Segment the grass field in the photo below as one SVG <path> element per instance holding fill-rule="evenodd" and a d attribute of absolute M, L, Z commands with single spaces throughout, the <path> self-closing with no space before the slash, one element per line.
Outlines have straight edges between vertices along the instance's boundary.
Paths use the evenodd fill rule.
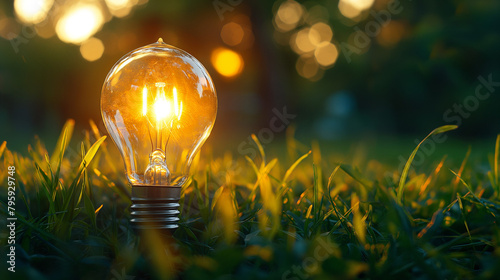
<path fill-rule="evenodd" d="M 342 158 L 323 152 L 317 142 L 307 145 L 294 139 L 292 132 L 287 134 L 285 155 L 275 158 L 254 139 L 260 154 L 253 159 L 228 152 L 216 157 L 207 147 L 193 164 L 193 175 L 183 187 L 180 228 L 170 237 L 164 238 L 154 234 L 138 238 L 129 224 L 130 188 L 125 180 L 121 159 L 111 151 L 111 141 L 102 137 L 94 124 L 84 138 L 71 141 L 74 123 L 68 120 L 53 152 L 48 152 L 41 141 L 36 138 L 26 157 L 9 150 L 5 142 L 0 146 L 1 221 L 2 267 L 0 273 L 1 279 L 181 279 L 443 279 L 492 279 L 500 273 L 500 230 L 498 226 L 500 212 L 499 139 L 492 139 L 492 152 L 482 155 L 482 162 L 469 162 L 470 150 L 464 147 L 464 158 L 460 164 L 452 164 L 446 156 L 439 160 L 412 167 L 412 156 L 418 155 L 417 149 L 403 153 L 409 159 L 404 168 L 382 164 L 380 160 L 367 158 L 361 152 Z M 15 178 L 14 204 L 16 221 L 16 273 L 7 271 L 9 199 L 9 175 Z M 427 141 L 440 134 L 456 127 L 444 126 L 433 131 Z M 15 173 L 8 175 L 9 166 L 15 166 Z"/>

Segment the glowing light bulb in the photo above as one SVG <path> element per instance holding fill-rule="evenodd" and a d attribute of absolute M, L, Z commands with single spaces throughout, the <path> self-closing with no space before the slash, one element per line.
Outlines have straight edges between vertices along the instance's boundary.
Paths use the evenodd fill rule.
<path fill-rule="evenodd" d="M 101 113 L 107 129 L 123 157 L 127 178 L 132 186 L 132 223 L 134 227 L 141 229 L 149 228 L 166 229 L 177 228 L 180 189 L 189 176 L 190 164 L 211 132 L 217 114 L 217 97 L 211 78 L 201 63 L 185 51 L 166 44 L 160 39 L 155 43 L 139 48 L 122 57 L 111 69 L 103 85 L 101 97 Z"/>

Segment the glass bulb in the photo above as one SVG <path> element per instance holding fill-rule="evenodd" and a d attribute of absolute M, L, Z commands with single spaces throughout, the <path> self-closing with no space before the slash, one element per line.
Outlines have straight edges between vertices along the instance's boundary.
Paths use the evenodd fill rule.
<path fill-rule="evenodd" d="M 102 118 L 111 137 L 120 151 L 123 158 L 127 177 L 132 186 L 162 186 L 181 187 L 189 175 L 190 164 L 211 132 L 217 114 L 217 97 L 211 78 L 201 63 L 187 52 L 164 43 L 160 37 L 158 42 L 136 49 L 122 57 L 112 68 L 106 78 L 102 89 L 101 100 Z"/>

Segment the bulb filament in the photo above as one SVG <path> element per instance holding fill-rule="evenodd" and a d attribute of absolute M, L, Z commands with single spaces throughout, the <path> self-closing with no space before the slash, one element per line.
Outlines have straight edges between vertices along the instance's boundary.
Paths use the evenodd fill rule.
<path fill-rule="evenodd" d="M 145 173 L 146 181 L 149 184 L 160 185 L 168 182 L 162 182 L 165 175 L 167 179 L 170 173 L 166 164 L 166 156 L 167 146 L 171 135 L 174 122 L 179 122 L 182 114 L 183 104 L 181 100 L 179 103 L 177 88 L 173 86 L 172 93 L 172 99 L 168 99 L 165 90 L 166 83 L 162 82 L 157 82 L 153 85 L 157 88 L 155 94 L 151 97 L 147 87 L 143 87 L 142 98 L 142 116 L 145 117 L 148 123 L 148 130 L 151 142 L 151 147 L 150 162 Z M 168 136 L 165 142 L 164 150 L 162 149 L 164 129 L 168 127 Z M 153 101 L 152 104 L 147 103 L 149 100 Z"/>

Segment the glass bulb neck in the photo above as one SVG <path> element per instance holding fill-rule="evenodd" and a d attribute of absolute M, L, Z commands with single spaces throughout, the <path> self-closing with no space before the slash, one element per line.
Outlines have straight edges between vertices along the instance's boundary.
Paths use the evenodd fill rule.
<path fill-rule="evenodd" d="M 145 183 L 151 185 L 168 185 L 170 182 L 170 172 L 167 166 L 165 153 L 160 149 L 156 149 L 149 155 L 150 161 L 147 167 L 144 175 Z"/>
<path fill-rule="evenodd" d="M 150 160 L 150 164 L 165 162 L 166 160 L 166 156 L 163 150 L 156 148 L 149 156 Z"/>

